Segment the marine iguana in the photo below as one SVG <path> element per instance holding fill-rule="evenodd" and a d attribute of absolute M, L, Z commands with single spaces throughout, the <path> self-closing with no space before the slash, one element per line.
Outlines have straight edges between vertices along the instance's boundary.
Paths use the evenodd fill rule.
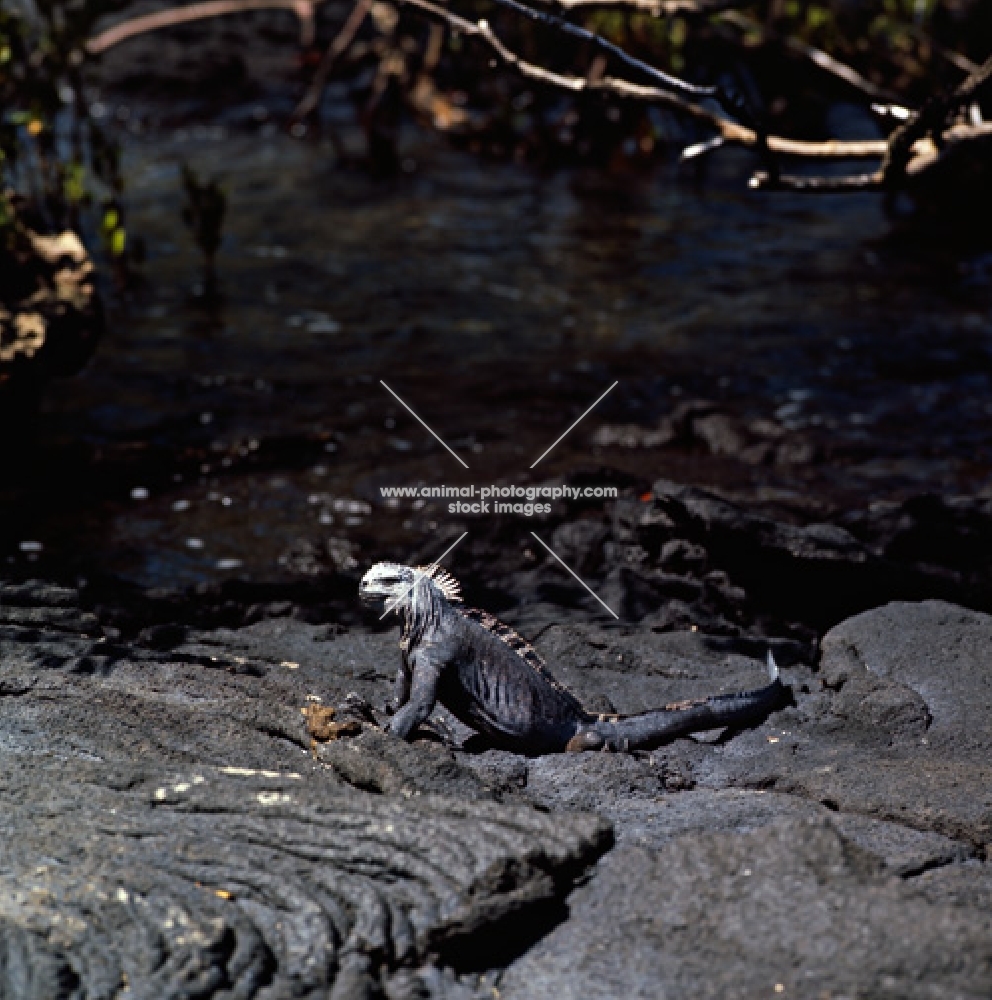
<path fill-rule="evenodd" d="M 768 653 L 769 684 L 757 690 L 672 703 L 657 710 L 626 716 L 590 712 L 553 676 L 534 647 L 491 614 L 463 606 L 458 582 L 441 566 L 414 567 L 379 561 L 363 576 L 359 589 L 362 602 L 382 605 L 401 616 L 401 663 L 396 676 L 390 732 L 408 741 L 439 701 L 461 721 L 501 748 L 532 755 L 572 750 L 649 750 L 683 735 L 728 726 L 748 725 L 761 720 L 783 702 L 786 692 L 772 654 Z"/>

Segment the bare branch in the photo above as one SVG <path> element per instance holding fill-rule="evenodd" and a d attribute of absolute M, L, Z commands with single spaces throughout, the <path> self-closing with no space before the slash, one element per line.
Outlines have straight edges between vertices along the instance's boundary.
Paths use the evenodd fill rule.
<path fill-rule="evenodd" d="M 870 159 L 883 157 L 887 148 L 886 140 L 849 140 L 831 139 L 819 141 L 799 140 L 774 135 L 767 138 L 770 151 L 779 155 L 806 159 L 829 160 L 854 159 Z M 752 134 L 743 136 L 728 133 L 725 137 L 726 141 L 749 147 L 756 145 L 756 140 Z"/>
<path fill-rule="evenodd" d="M 305 118 L 317 107 L 323 94 L 330 73 L 340 57 L 351 45 L 372 5 L 372 0 L 357 0 L 348 18 L 337 35 L 329 45 L 313 78 L 304 95 L 293 112 L 292 117 L 297 120 Z"/>
<path fill-rule="evenodd" d="M 447 24 L 456 33 L 483 41 L 502 61 L 516 70 L 525 78 L 574 92 L 580 92 L 586 90 L 589 82 L 583 78 L 557 73 L 523 60 L 509 49 L 493 32 L 487 21 L 472 22 L 428 0 L 398 0 L 399 5 L 415 8 L 427 16 Z"/>
<path fill-rule="evenodd" d="M 920 27 L 911 24 L 904 26 L 918 41 L 929 47 L 942 58 L 956 67 L 966 74 L 971 74 L 979 70 L 979 65 L 975 63 L 965 55 L 949 49 L 938 43 Z"/>
<path fill-rule="evenodd" d="M 951 151 L 966 143 L 992 139 L 992 124 L 948 125 L 953 112 L 974 101 L 992 79 L 992 57 L 976 67 L 954 91 L 935 97 L 884 140 L 830 140 L 814 142 L 761 133 L 700 101 L 713 98 L 725 112 L 737 106 L 719 87 L 694 85 L 637 59 L 596 33 L 514 0 L 493 0 L 497 5 L 587 43 L 653 82 L 647 84 L 593 72 L 584 77 L 551 70 L 523 59 L 498 37 L 487 20 L 471 21 L 430 0 L 394 0 L 467 37 L 478 39 L 501 61 L 528 80 L 574 93 L 605 93 L 621 99 L 669 107 L 710 126 L 717 136 L 692 149 L 700 154 L 725 144 L 741 145 L 761 153 L 807 160 L 874 159 L 881 161 L 876 171 L 840 176 L 778 175 L 772 156 L 765 156 L 770 170 L 754 173 L 751 188 L 815 192 L 870 191 L 894 188 L 933 169 Z M 95 55 L 139 34 L 197 20 L 253 10 L 289 9 L 299 16 L 305 41 L 312 41 L 314 8 L 325 0 L 210 0 L 125 21 L 90 39 L 86 50 Z M 536 0 L 566 9 L 596 6 L 647 10 L 658 15 L 717 14 L 738 28 L 762 27 L 739 13 L 726 11 L 735 4 L 711 0 Z M 316 107 L 332 67 L 353 41 L 372 5 L 372 0 L 357 0 L 346 23 L 328 48 L 316 75 L 293 117 L 303 117 Z M 785 37 L 782 42 L 872 99 L 891 103 L 892 96 L 837 59 L 800 41 Z M 434 32 L 432 61 L 436 62 L 440 37 Z"/>
<path fill-rule="evenodd" d="M 704 17 L 719 13 L 732 8 L 744 5 L 748 0 L 538 0 L 536 1 L 564 11 L 603 9 L 614 9 L 646 14 L 656 17 Z"/>
<path fill-rule="evenodd" d="M 947 146 L 987 138 L 992 125 L 946 127 L 949 113 L 974 98 L 992 79 L 992 56 L 951 94 L 935 100 L 886 140 L 830 140 L 814 142 L 771 135 L 766 136 L 686 97 L 711 96 L 710 88 L 692 88 L 674 94 L 667 86 L 671 78 L 638 61 L 594 34 L 549 15 L 542 15 L 513 0 L 494 1 L 620 56 L 622 62 L 665 82 L 665 87 L 635 83 L 627 79 L 605 76 L 580 77 L 552 71 L 525 61 L 505 45 L 484 19 L 475 24 L 427 0 L 398 0 L 446 23 L 454 30 L 483 41 L 504 62 L 526 78 L 577 93 L 605 92 L 620 98 L 669 106 L 706 123 L 715 129 L 721 142 L 708 143 L 711 148 L 731 143 L 760 150 L 763 141 L 768 153 L 808 160 L 876 159 L 882 162 L 874 172 L 825 177 L 777 176 L 770 171 L 757 172 L 750 182 L 753 188 L 817 192 L 874 191 L 899 185 L 901 180 L 886 170 L 900 141 L 905 145 L 902 175 L 918 177 L 941 161 Z M 811 47 L 803 46 L 803 54 L 822 56 L 833 72 L 857 81 L 860 89 L 875 87 L 854 70 Z M 928 134 L 933 130 L 943 130 L 940 147 Z M 927 127 L 909 128 L 924 117 L 931 123 Z"/>
<path fill-rule="evenodd" d="M 834 177 L 824 176 L 812 176 L 808 177 L 784 174 L 774 179 L 764 171 L 757 171 L 749 181 L 749 187 L 756 190 L 790 191 L 804 193 L 832 193 L 878 191 L 882 189 L 884 181 L 880 171 L 864 174 L 846 175 Z"/>
<path fill-rule="evenodd" d="M 813 63 L 820 69 L 862 93 L 873 101 L 887 104 L 902 105 L 899 97 L 876 85 L 853 68 L 820 49 L 810 45 L 798 38 L 791 36 L 784 36 L 767 28 L 752 18 L 737 11 L 729 11 L 720 15 L 720 21 L 746 31 L 760 30 L 765 36 L 783 44 L 792 51 Z"/>
<path fill-rule="evenodd" d="M 833 177 L 772 176 L 766 172 L 756 172 L 749 183 L 751 187 L 764 190 L 786 190 L 808 192 L 873 191 L 900 186 L 907 178 L 920 178 L 963 144 L 990 139 L 992 126 L 987 123 L 947 126 L 951 115 L 961 107 L 972 102 L 985 87 L 992 83 L 992 55 L 980 67 L 967 61 L 972 68 L 967 78 L 954 90 L 934 98 L 920 111 L 910 113 L 907 122 L 898 128 L 882 143 L 863 143 L 866 152 L 882 147 L 882 162 L 878 170 L 870 173 Z M 785 39 L 788 44 L 871 97 L 884 93 L 851 68 L 795 39 Z M 739 24 L 748 24 L 748 19 L 735 13 L 722 16 Z M 769 147 L 785 153 L 777 138 L 769 137 Z M 797 151 L 801 157 L 810 158 L 812 151 Z M 837 143 L 846 153 L 853 144 Z M 939 136 L 939 142 L 929 137 L 931 132 Z M 896 104 L 896 111 L 905 110 Z"/>
<path fill-rule="evenodd" d="M 574 93 L 602 92 L 623 99 L 670 107 L 713 127 L 725 143 L 755 148 L 759 142 L 755 131 L 730 119 L 715 111 L 684 99 L 666 89 L 632 82 L 622 78 L 604 76 L 597 79 L 560 73 L 528 62 L 516 54 L 496 35 L 487 21 L 470 21 L 428 0 L 397 0 L 400 5 L 416 9 L 431 18 L 444 23 L 454 31 L 482 42 L 503 62 L 527 79 Z M 774 135 L 766 137 L 770 152 L 780 155 L 812 159 L 881 159 L 885 154 L 888 146 L 884 140 L 849 141 L 829 140 L 818 142 L 791 139 Z"/>
<path fill-rule="evenodd" d="M 113 26 L 90 38 L 85 44 L 86 53 L 96 56 L 125 41 L 142 34 L 196 21 L 251 11 L 281 9 L 292 11 L 300 20 L 300 42 L 304 47 L 313 43 L 315 7 L 325 0 L 208 0 L 201 2 L 136 17 Z"/>
<path fill-rule="evenodd" d="M 976 125 L 955 125 L 941 133 L 939 145 L 931 140 L 916 143 L 913 154 L 906 166 L 906 175 L 910 178 L 920 177 L 935 166 L 958 148 L 967 143 L 992 140 L 992 121 Z"/>
<path fill-rule="evenodd" d="M 671 107 L 707 123 L 721 132 L 727 140 L 747 145 L 756 145 L 757 140 L 753 131 L 726 118 L 716 112 L 686 100 L 667 89 L 630 82 L 624 79 L 607 76 L 595 76 L 581 77 L 550 70 L 523 59 L 510 49 L 495 33 L 486 20 L 470 21 L 428 0 L 397 0 L 398 5 L 414 8 L 426 15 L 444 23 L 453 31 L 484 42 L 500 60 L 527 79 L 574 93 L 593 92 L 608 93 L 620 98 Z"/>
<path fill-rule="evenodd" d="M 948 113 L 963 105 L 974 101 L 982 90 L 992 81 L 992 54 L 980 65 L 975 66 L 966 79 L 946 99 Z"/>
<path fill-rule="evenodd" d="M 762 190 L 785 190 L 802 192 L 829 193 L 860 191 L 876 191 L 891 187 L 893 183 L 885 176 L 883 168 L 870 173 L 836 177 L 784 175 L 774 180 L 762 172 L 755 173 L 749 184 L 751 188 Z M 905 166 L 904 177 L 910 180 L 918 180 L 966 144 L 992 141 L 992 122 L 979 125 L 955 125 L 942 132 L 939 145 L 930 138 L 919 140 L 914 144 L 912 155 Z"/>
<path fill-rule="evenodd" d="M 515 0 L 493 0 L 497 5 L 505 7 L 529 19 L 556 29 L 562 33 L 593 45 L 637 72 L 642 73 L 659 85 L 687 98 L 721 98 L 718 87 L 696 85 L 667 73 L 627 53 L 621 48 L 600 35 L 551 14 L 531 8 Z"/>
<path fill-rule="evenodd" d="M 982 90 L 992 81 L 992 54 L 957 87 L 950 92 L 936 96 L 929 101 L 904 124 L 897 128 L 889 137 L 888 149 L 881 168 L 888 184 L 895 185 L 900 181 L 906 170 L 917 143 L 933 132 L 938 131 L 946 125 L 950 115 L 961 107 L 974 101 Z"/>
<path fill-rule="evenodd" d="M 665 72 L 633 56 L 600 35 L 551 14 L 536 10 L 516 0 L 492 0 L 496 4 L 510 9 L 532 20 L 554 28 L 562 33 L 594 45 L 607 55 L 612 56 L 629 68 L 648 77 L 657 85 L 684 99 L 692 106 L 700 110 L 696 100 L 709 98 L 715 100 L 726 114 L 741 119 L 754 126 L 748 130 L 752 138 L 751 144 L 771 175 L 777 175 L 779 171 L 766 132 L 742 99 L 718 86 L 699 86 Z M 718 116 L 718 120 L 725 122 L 729 120 Z"/>

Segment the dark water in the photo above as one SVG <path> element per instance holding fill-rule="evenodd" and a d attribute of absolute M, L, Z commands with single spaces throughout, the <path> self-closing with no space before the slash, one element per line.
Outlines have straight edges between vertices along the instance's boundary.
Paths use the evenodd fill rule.
<path fill-rule="evenodd" d="M 407 137 L 405 173 L 386 182 L 335 166 L 329 148 L 261 128 L 200 125 L 129 138 L 127 163 L 132 229 L 148 243 L 143 285 L 111 300 L 111 331 L 86 371 L 49 391 L 31 460 L 4 484 L 6 560 L 19 570 L 112 574 L 146 587 L 175 586 L 236 576 L 275 580 L 314 571 L 300 542 L 330 539 L 341 567 L 390 551 L 398 557 L 467 522 L 434 508 L 385 507 L 378 485 L 541 481 L 577 467 L 623 469 L 641 484 L 663 476 L 823 514 L 922 492 L 973 493 L 992 490 L 992 256 L 961 255 L 896 236 L 873 196 L 830 198 L 749 194 L 743 189 L 743 161 L 727 153 L 702 180 L 664 168 L 654 175 L 606 176 L 576 171 L 544 176 L 512 165 L 484 163 L 422 135 Z M 756 466 L 696 450 L 596 451 L 589 438 L 604 421 L 651 424 L 684 398 L 713 399 L 740 417 L 767 417 L 818 442 L 824 459 L 789 468 Z M 222 297 L 211 304 L 198 295 L 199 260 L 180 219 L 178 163 L 185 158 L 204 175 L 220 174 L 229 193 L 229 215 L 218 263 Z M 533 473 L 527 466 L 615 379 L 620 385 Z M 382 378 L 472 466 L 467 473 L 379 386 Z M 22 551 L 24 541 L 41 542 L 41 552 Z"/>

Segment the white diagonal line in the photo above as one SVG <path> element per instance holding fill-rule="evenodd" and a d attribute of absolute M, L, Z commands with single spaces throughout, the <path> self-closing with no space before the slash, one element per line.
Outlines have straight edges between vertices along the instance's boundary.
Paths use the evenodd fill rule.
<path fill-rule="evenodd" d="M 412 590 L 416 585 L 415 581 L 403 594 L 388 605 L 379 620 L 381 620 L 398 606 Z M 435 565 L 440 563 L 466 536 L 469 532 L 465 531 L 446 549 L 444 553 L 429 565 Z"/>
<path fill-rule="evenodd" d="M 619 620 L 619 616 L 557 555 L 552 548 L 545 543 L 535 532 L 531 532 L 532 536 L 559 562 L 567 572 L 589 592 L 615 619 Z"/>
<path fill-rule="evenodd" d="M 619 381 L 615 381 L 579 418 L 575 420 L 571 426 L 529 467 L 532 469 L 572 431 L 617 385 Z"/>
<path fill-rule="evenodd" d="M 433 429 L 402 399 L 383 381 L 380 378 L 380 383 L 452 456 L 466 469 L 470 468 L 459 455 L 453 451 Z"/>

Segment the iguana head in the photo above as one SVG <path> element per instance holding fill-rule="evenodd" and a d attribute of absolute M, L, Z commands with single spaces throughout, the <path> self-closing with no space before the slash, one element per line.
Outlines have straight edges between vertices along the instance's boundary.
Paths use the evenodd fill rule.
<path fill-rule="evenodd" d="M 359 588 L 359 596 L 364 603 L 375 604 L 382 602 L 391 602 L 404 603 L 404 597 L 416 584 L 415 568 L 391 562 L 378 562 L 371 567 L 362 578 Z"/>
<path fill-rule="evenodd" d="M 391 610 L 413 609 L 424 590 L 432 596 L 439 595 L 450 601 L 461 601 L 459 583 L 438 564 L 422 567 L 412 567 L 390 562 L 380 562 L 373 565 L 362 578 L 359 588 L 359 594 L 362 601 L 371 604 L 384 604 Z"/>

